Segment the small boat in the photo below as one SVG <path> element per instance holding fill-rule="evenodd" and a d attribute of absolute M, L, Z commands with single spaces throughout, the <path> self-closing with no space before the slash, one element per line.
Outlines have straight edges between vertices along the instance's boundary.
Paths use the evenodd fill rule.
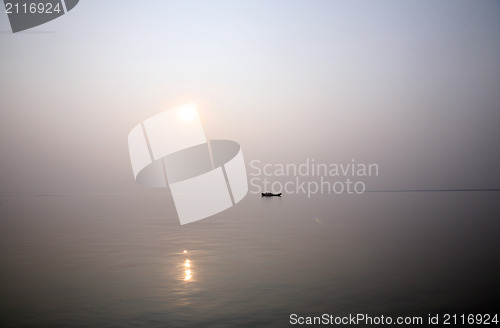
<path fill-rule="evenodd" d="M 265 192 L 267 193 L 261 193 L 262 197 L 272 197 L 274 196 L 281 197 L 282 193 L 280 193 L 274 194 L 270 192 Z"/>

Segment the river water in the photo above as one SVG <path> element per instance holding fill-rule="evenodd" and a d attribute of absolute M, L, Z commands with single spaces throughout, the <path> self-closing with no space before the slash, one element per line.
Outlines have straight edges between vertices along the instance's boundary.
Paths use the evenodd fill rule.
<path fill-rule="evenodd" d="M 361 313 L 374 316 L 419 315 L 442 313 L 482 313 L 495 311 L 500 289 L 500 206 L 498 192 L 428 192 L 424 193 L 368 193 L 361 195 L 343 195 L 289 196 L 266 198 L 250 194 L 239 204 L 224 212 L 196 223 L 179 226 L 170 194 L 50 196 L 0 197 L 0 326 L 5 327 L 287 327 L 291 314 L 310 316 L 326 313 L 338 316 Z"/>

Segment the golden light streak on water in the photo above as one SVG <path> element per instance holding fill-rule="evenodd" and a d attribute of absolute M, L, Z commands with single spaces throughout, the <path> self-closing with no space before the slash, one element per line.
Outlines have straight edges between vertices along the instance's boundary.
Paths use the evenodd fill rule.
<path fill-rule="evenodd" d="M 186 269 L 185 272 L 184 281 L 188 281 L 191 280 L 192 276 L 192 272 L 191 269 Z M 185 259 L 184 264 L 184 265 L 186 268 L 190 268 L 191 266 L 191 261 L 189 259 Z M 182 252 L 185 254 L 189 251 L 185 250 Z"/>

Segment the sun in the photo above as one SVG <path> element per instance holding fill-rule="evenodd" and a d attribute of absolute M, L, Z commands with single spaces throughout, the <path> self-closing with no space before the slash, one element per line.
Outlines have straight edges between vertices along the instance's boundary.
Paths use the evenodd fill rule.
<path fill-rule="evenodd" d="M 182 120 L 187 122 L 190 121 L 191 121 L 196 117 L 197 113 L 196 107 L 192 106 L 185 106 L 187 107 L 183 108 L 179 111 L 179 115 Z"/>

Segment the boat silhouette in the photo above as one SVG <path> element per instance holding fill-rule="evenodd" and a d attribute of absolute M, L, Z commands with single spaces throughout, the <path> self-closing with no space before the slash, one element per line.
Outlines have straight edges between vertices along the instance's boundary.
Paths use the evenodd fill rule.
<path fill-rule="evenodd" d="M 274 194 L 270 192 L 265 192 L 267 193 L 261 193 L 262 197 L 272 197 L 274 196 L 281 197 L 282 193 L 280 193 Z"/>

